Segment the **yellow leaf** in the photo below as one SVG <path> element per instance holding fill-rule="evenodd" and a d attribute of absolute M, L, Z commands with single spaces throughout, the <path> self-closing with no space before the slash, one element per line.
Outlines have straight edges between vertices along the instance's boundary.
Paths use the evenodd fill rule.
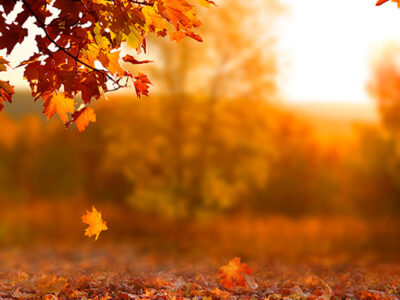
<path fill-rule="evenodd" d="M 105 49 L 109 48 L 110 43 L 108 39 L 105 37 L 101 35 L 101 26 L 97 23 L 95 26 L 94 31 L 95 35 L 95 39 L 96 43 L 101 47 L 99 48 Z"/>
<path fill-rule="evenodd" d="M 104 5 L 108 5 L 110 4 L 109 0 L 92 0 L 93 3 L 98 4 Z"/>
<path fill-rule="evenodd" d="M 142 38 L 140 34 L 136 28 L 131 26 L 130 27 L 130 32 L 126 38 L 127 46 L 131 48 L 135 49 L 139 47 L 142 40 Z"/>
<path fill-rule="evenodd" d="M 144 15 L 146 20 L 146 24 L 154 26 L 154 31 L 157 32 L 161 32 L 167 28 L 164 20 L 156 10 L 156 6 L 146 6 L 142 8 L 142 12 Z"/>
<path fill-rule="evenodd" d="M 95 240 L 97 240 L 101 232 L 107 230 L 108 228 L 105 221 L 102 218 L 101 212 L 97 210 L 93 205 L 92 207 L 92 211 L 87 211 L 85 215 L 82 216 L 82 219 L 83 223 L 90 225 L 89 226 L 85 231 L 84 235 L 89 237 L 95 236 Z"/>
<path fill-rule="evenodd" d="M 82 55 L 80 58 L 82 61 L 90 65 L 94 65 L 94 63 L 98 58 L 100 51 L 97 44 L 93 42 L 87 45 L 87 51 L 86 49 L 82 49 Z"/>

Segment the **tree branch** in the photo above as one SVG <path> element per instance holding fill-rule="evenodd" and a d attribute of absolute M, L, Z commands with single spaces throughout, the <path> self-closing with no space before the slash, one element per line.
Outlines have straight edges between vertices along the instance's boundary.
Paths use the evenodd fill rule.
<path fill-rule="evenodd" d="M 26 2 L 25 0 L 22 0 L 23 3 L 28 10 L 31 14 L 37 21 L 39 23 L 40 27 L 44 32 L 46 36 L 50 41 L 52 43 L 61 51 L 63 52 L 72 58 L 77 62 L 96 72 L 102 73 L 104 75 L 115 84 L 119 85 L 120 86 L 118 82 L 111 76 L 109 75 L 107 71 L 101 70 L 94 67 L 84 62 L 69 52 L 63 47 L 60 45 L 51 37 L 46 28 L 46 25 Z"/>

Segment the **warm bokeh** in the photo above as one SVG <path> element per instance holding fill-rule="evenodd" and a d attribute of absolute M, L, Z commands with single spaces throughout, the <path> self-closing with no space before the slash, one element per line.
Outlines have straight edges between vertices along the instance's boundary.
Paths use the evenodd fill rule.
<path fill-rule="evenodd" d="M 80 134 L 74 127 L 66 129 L 56 117 L 48 122 L 41 115 L 41 102 L 33 103 L 29 91 L 21 89 L 0 115 L 0 249 L 64 249 L 119 249 L 141 257 L 190 261 L 202 264 L 220 264 L 237 255 L 255 265 L 279 263 L 334 265 L 353 263 L 362 265 L 397 261 L 400 255 L 400 45 L 391 43 L 375 53 L 370 66 L 370 81 L 365 83 L 377 109 L 356 104 L 339 104 L 293 105 L 285 100 L 282 55 L 278 48 L 280 19 L 288 15 L 288 8 L 277 1 L 251 2 L 229 0 L 215 8 L 201 11 L 203 44 L 187 39 L 178 44 L 156 38 L 148 41 L 156 62 L 140 67 L 152 80 L 151 97 L 138 99 L 132 91 L 116 92 L 95 104 L 97 121 Z M 93 206 L 99 208 L 109 228 L 94 242 L 83 236 L 84 226 L 80 217 Z M 262 18 L 254 18 L 262 10 Z"/>
<path fill-rule="evenodd" d="M 369 88 L 378 101 L 385 127 L 373 118 L 360 118 L 360 112 L 341 119 L 345 107 L 330 121 L 314 112 L 309 115 L 297 108 L 283 107 L 278 83 L 279 67 L 274 24 L 286 10 L 273 0 L 264 5 L 270 16 L 270 36 L 260 47 L 255 23 L 249 21 L 257 8 L 232 0 L 227 10 L 222 7 L 211 14 L 204 29 L 204 45 L 189 40 L 177 45 L 156 38 L 150 46 L 159 51 L 157 62 L 147 67 L 155 84 L 154 95 L 147 99 L 138 99 L 127 94 L 108 95 L 109 100 L 96 105 L 98 122 L 81 134 L 74 129 L 65 130 L 56 120 L 44 122 L 39 115 L 40 104 L 32 105 L 28 92 L 20 91 L 15 100 L 0 117 L 2 132 L 0 137 L 1 217 L 0 243 L 6 245 L 33 243 L 34 241 L 59 242 L 82 240 L 82 227 L 79 216 L 94 203 L 101 208 L 110 228 L 101 238 L 108 240 L 128 240 L 140 247 L 145 243 L 169 245 L 186 254 L 207 249 L 212 253 L 235 253 L 266 260 L 279 256 L 309 258 L 334 255 L 338 259 L 347 259 L 352 256 L 381 258 L 396 257 L 400 248 L 398 217 L 400 213 L 400 159 L 396 121 L 399 90 L 396 83 L 395 47 L 387 48 L 394 54 L 389 57 L 385 51 L 375 56 Z M 193 240 L 183 248 L 189 235 Z M 220 239 L 218 245 L 211 242 L 215 238 Z M 239 247 L 244 243 L 254 245 L 250 247 Z M 264 27 L 263 36 L 269 36 Z"/>

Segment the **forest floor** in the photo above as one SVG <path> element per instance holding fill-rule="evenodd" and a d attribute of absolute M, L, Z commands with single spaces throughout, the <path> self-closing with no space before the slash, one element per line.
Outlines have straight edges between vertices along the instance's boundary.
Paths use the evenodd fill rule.
<path fill-rule="evenodd" d="M 65 249 L 47 248 L 35 248 L 20 250 L 5 250 L 0 253 L 0 299 L 173 299 L 349 299 L 400 299 L 400 263 L 387 263 L 358 265 L 347 263 L 332 264 L 324 262 L 318 262 L 299 264 L 281 262 L 277 263 L 257 264 L 252 259 L 249 265 L 254 271 L 246 287 L 236 287 L 230 290 L 221 285 L 217 275 L 220 265 L 228 263 L 212 259 L 199 260 L 195 262 L 189 259 L 176 257 L 173 259 L 156 255 L 140 254 L 128 246 L 108 246 L 99 247 L 87 246 Z"/>
<path fill-rule="evenodd" d="M 0 299 L 193 299 L 320 299 L 324 300 L 353 299 L 371 300 L 386 299 L 400 299 L 400 224 L 398 220 L 383 219 L 379 220 L 361 219 L 353 217 L 307 217 L 294 219 L 278 216 L 232 216 L 192 221 L 169 221 L 134 213 L 125 208 L 109 206 L 99 206 L 110 229 L 101 234 L 97 241 L 83 236 L 85 226 L 79 219 L 89 204 L 79 202 L 81 207 L 68 206 L 60 202 L 33 203 L 30 204 L 3 206 L 0 212 Z M 250 277 L 246 277 L 245 285 L 227 289 L 218 276 L 221 266 L 226 265 L 233 257 L 238 257 L 254 271 Z"/>

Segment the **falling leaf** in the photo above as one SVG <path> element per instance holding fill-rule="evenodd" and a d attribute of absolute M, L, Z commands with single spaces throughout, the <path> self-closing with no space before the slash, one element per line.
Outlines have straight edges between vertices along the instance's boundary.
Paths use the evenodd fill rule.
<path fill-rule="evenodd" d="M 240 262 L 240 257 L 236 257 L 229 261 L 227 265 L 220 267 L 218 275 L 217 275 L 220 280 L 220 284 L 222 284 L 225 288 L 229 290 L 235 287 L 241 286 L 242 287 L 246 287 L 246 280 L 244 274 L 248 275 L 252 274 L 253 270 L 249 268 L 247 264 Z"/>
<path fill-rule="evenodd" d="M 84 235 L 89 237 L 95 236 L 95 240 L 97 240 L 101 232 L 107 230 L 108 228 L 105 221 L 102 218 L 101 212 L 97 210 L 93 205 L 92 207 L 92 211 L 87 211 L 85 215 L 82 216 L 82 220 L 84 224 L 85 223 L 89 225 L 89 227 L 85 229 L 85 233 Z"/>

